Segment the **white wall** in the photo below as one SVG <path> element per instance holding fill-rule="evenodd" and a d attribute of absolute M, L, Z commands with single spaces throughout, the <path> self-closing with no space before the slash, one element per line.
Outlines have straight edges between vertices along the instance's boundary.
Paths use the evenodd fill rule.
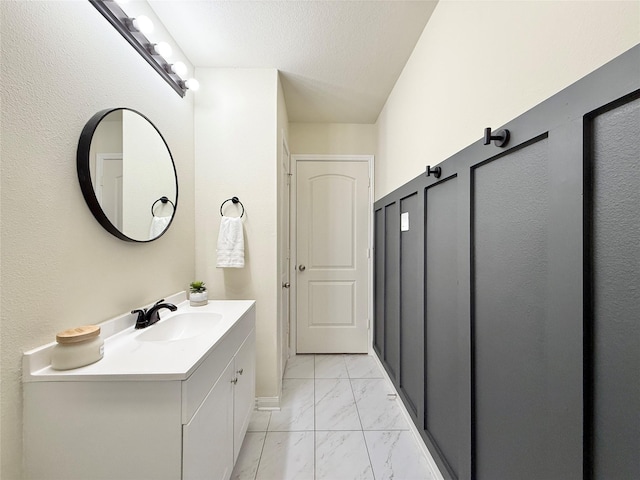
<path fill-rule="evenodd" d="M 496 128 L 516 117 L 640 42 L 640 1 L 480 1 L 440 0 L 378 119 L 378 148 L 376 160 L 376 200 L 424 172 L 425 164 L 435 165 L 483 136 L 484 126 Z"/>
<path fill-rule="evenodd" d="M 377 130 L 375 125 L 361 124 L 291 123 L 289 127 L 290 143 L 290 150 L 292 154 L 340 154 L 344 155 L 375 154 L 377 147 Z"/>
<path fill-rule="evenodd" d="M 193 94 L 181 99 L 87 1 L 5 2 L 0 3 L 1 51 L 1 266 L 1 341 L 2 391 L 0 415 L 2 424 L 0 477 L 4 480 L 21 479 L 22 411 L 21 368 L 22 352 L 54 340 L 56 332 L 83 324 L 99 322 L 185 288 L 194 275 L 193 128 Z M 79 135 L 87 120 L 100 109 L 125 106 L 138 110 L 152 120 L 164 136 L 175 158 L 179 181 L 179 207 L 172 228 L 157 241 L 146 244 L 126 243 L 112 236 L 97 223 L 84 202 L 76 174 L 76 152 Z"/>
<path fill-rule="evenodd" d="M 278 395 L 279 379 L 277 373 L 278 346 L 277 303 L 279 287 L 277 253 L 278 246 L 277 205 L 277 130 L 278 72 L 274 69 L 224 69 L 198 68 L 196 74 L 201 86 L 196 98 L 195 117 L 196 255 L 196 276 L 207 283 L 210 299 L 256 299 L 257 366 L 256 393 L 257 397 L 270 397 Z M 245 267 L 241 269 L 230 268 L 216 269 L 216 249 L 220 220 L 220 204 L 236 195 L 244 205 L 245 253 Z M 229 216 L 237 216 L 241 210 L 228 201 L 223 212 Z"/>

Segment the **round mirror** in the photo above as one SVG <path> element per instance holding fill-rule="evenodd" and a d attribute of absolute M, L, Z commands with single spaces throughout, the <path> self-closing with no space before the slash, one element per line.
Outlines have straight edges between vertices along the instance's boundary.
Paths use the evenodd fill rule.
<path fill-rule="evenodd" d="M 175 166 L 169 149 L 163 137 L 150 120 L 138 112 L 127 108 L 101 110 L 89 120 L 81 133 L 77 155 L 77 171 L 83 195 L 91 211 L 100 224 L 113 235 L 126 241 L 147 242 L 159 238 L 169 227 L 174 217 L 177 206 L 178 188 Z"/>

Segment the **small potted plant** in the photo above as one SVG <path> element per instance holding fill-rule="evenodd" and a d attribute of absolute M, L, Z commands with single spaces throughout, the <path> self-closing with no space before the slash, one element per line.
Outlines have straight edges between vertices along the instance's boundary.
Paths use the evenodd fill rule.
<path fill-rule="evenodd" d="M 194 281 L 190 283 L 190 291 L 189 298 L 191 306 L 202 306 L 208 304 L 208 293 L 204 281 Z"/>

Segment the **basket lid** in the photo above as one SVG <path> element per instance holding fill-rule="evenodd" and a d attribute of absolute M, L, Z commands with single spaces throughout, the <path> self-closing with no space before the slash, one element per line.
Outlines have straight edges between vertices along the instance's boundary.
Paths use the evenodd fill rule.
<path fill-rule="evenodd" d="M 97 337 L 100 333 L 100 327 L 96 325 L 90 325 L 86 326 L 82 326 L 70 329 L 60 332 L 56 335 L 56 342 L 63 344 L 78 343 Z"/>

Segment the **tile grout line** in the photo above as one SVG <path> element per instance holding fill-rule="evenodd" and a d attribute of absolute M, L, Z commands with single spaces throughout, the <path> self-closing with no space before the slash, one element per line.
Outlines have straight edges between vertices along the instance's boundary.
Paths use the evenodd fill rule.
<path fill-rule="evenodd" d="M 269 419 L 265 428 L 265 433 L 260 454 L 256 468 L 255 477 L 254 475 L 254 480 L 257 480 L 258 472 L 259 472 L 259 468 L 266 443 L 267 435 L 269 431 L 269 428 L 271 420 L 271 411 L 269 414 Z"/>
<path fill-rule="evenodd" d="M 374 470 L 368 445 L 364 433 L 364 429 L 361 418 L 358 406 L 358 403 L 355 397 L 355 394 L 350 373 L 347 366 L 347 371 L 349 383 L 354 400 L 354 403 L 356 407 L 356 411 L 358 415 L 359 423 L 360 421 L 361 430 L 360 430 L 367 454 L 373 478 L 375 480 L 376 475 Z M 346 366 L 346 360 L 345 363 Z"/>

